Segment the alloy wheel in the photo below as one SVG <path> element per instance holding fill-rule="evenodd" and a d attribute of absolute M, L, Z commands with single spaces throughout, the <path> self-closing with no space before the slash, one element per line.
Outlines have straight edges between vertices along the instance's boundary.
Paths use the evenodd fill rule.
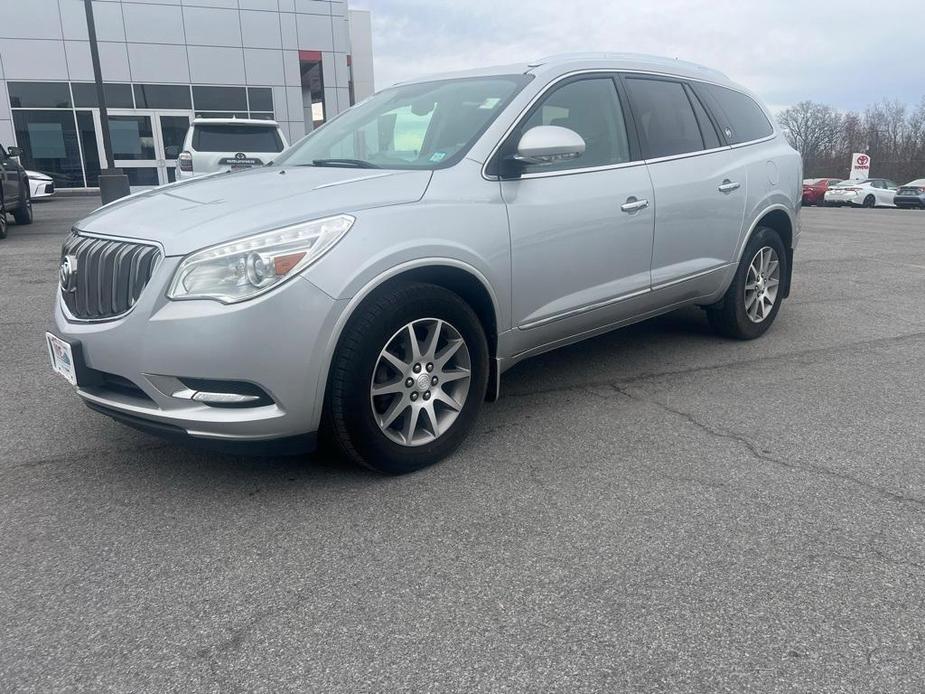
<path fill-rule="evenodd" d="M 758 250 L 750 263 L 746 277 L 744 298 L 746 312 L 750 320 L 754 323 L 761 323 L 769 316 L 777 300 L 780 282 L 780 264 L 778 256 L 775 250 L 768 245 Z"/>
<path fill-rule="evenodd" d="M 408 323 L 393 335 L 381 351 L 374 369 L 370 387 L 370 401 L 374 418 L 381 431 L 394 442 L 404 446 L 415 447 L 433 442 L 450 429 L 462 411 L 469 393 L 471 381 L 471 360 L 468 346 L 459 331 L 448 322 L 435 318 L 425 318 Z"/>

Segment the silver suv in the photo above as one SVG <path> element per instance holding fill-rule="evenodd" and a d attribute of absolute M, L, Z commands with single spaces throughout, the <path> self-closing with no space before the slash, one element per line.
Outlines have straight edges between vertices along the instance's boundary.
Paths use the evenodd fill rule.
<path fill-rule="evenodd" d="M 721 335 L 754 339 L 769 329 L 789 291 L 802 179 L 801 162 L 759 100 L 718 72 L 673 60 L 623 55 L 583 55 L 414 81 L 382 91 L 303 139 L 268 167 L 174 184 L 105 206 L 78 223 L 64 244 L 53 334 L 47 337 L 54 368 L 69 379 L 87 405 L 122 422 L 162 434 L 221 444 L 252 444 L 259 450 L 305 450 L 325 431 L 345 455 L 376 470 L 400 474 L 432 464 L 452 452 L 472 430 L 483 400 L 498 398 L 501 373 L 523 359 L 684 306 L 699 305 Z"/>

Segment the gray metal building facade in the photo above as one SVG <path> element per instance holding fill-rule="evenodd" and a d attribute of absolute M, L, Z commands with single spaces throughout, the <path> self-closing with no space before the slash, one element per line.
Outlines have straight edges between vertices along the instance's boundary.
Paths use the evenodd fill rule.
<path fill-rule="evenodd" d="M 290 142 L 373 91 L 372 52 L 368 12 L 350 11 L 344 0 L 94 0 L 93 6 L 117 165 L 126 170 L 134 186 L 160 184 L 173 180 L 177 144 L 194 114 L 277 119 Z M 22 148 L 24 166 L 51 174 L 59 187 L 95 187 L 103 153 L 83 0 L 0 0 L 0 144 Z"/>

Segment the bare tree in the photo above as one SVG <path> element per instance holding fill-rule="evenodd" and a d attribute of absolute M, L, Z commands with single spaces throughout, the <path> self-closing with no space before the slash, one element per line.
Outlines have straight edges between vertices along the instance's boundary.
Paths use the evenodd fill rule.
<path fill-rule="evenodd" d="M 831 155 L 837 144 L 843 118 L 836 110 L 828 106 L 810 101 L 804 101 L 785 110 L 779 115 L 778 120 L 788 133 L 788 137 L 793 147 L 799 151 L 803 157 L 805 166 L 809 167 L 819 160 Z"/>
<path fill-rule="evenodd" d="M 866 152 L 872 158 L 872 175 L 894 179 L 900 183 L 916 178 L 925 178 L 925 96 L 922 100 L 912 111 L 902 102 L 885 100 L 867 107 L 862 115 L 856 112 L 841 114 L 831 107 L 809 101 L 804 101 L 780 113 L 778 119 L 792 145 L 803 155 L 805 174 L 809 177 L 846 176 L 849 170 L 851 153 Z"/>

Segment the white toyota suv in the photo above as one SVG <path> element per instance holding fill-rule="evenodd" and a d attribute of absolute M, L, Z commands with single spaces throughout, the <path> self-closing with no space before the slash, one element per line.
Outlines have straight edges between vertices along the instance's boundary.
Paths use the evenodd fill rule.
<path fill-rule="evenodd" d="M 178 158 L 177 179 L 188 179 L 205 174 L 228 170 L 238 170 L 251 168 L 269 163 L 289 145 L 277 122 L 270 120 L 223 118 L 196 118 L 192 123 L 185 137 L 183 149 Z"/>

